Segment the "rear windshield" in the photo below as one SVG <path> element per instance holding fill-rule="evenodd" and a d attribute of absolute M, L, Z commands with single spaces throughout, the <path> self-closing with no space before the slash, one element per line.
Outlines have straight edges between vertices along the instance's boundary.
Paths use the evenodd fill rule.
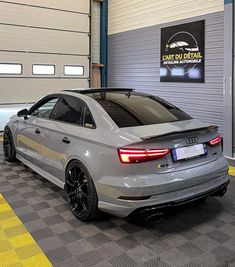
<path fill-rule="evenodd" d="M 192 117 L 187 114 L 173 105 L 167 102 L 160 98 L 155 97 L 151 95 L 144 95 L 133 92 L 96 92 L 98 93 L 88 94 L 97 101 L 105 110 L 110 116 L 117 125 L 119 127 L 129 127 L 145 125 L 158 124 L 178 121 L 192 119 Z"/>

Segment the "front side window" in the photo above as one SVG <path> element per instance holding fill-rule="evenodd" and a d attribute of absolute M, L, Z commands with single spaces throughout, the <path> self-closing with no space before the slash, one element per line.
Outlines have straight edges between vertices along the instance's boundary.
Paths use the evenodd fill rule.
<path fill-rule="evenodd" d="M 52 115 L 52 119 L 64 122 L 80 125 L 83 125 L 83 109 L 84 105 L 82 101 L 75 97 L 69 96 L 64 96 L 60 101 Z"/>
<path fill-rule="evenodd" d="M 53 97 L 55 98 L 50 98 L 49 100 L 45 100 L 42 104 L 34 109 L 31 113 L 32 116 L 36 116 L 42 118 L 50 118 L 50 117 L 55 106 L 58 101 L 58 97 Z"/>

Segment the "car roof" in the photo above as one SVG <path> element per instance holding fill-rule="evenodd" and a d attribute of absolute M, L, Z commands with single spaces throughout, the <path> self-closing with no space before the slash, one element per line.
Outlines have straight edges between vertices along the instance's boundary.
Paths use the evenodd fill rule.
<path fill-rule="evenodd" d="M 97 93 L 102 92 L 126 92 L 133 91 L 136 89 L 128 88 L 115 88 L 104 87 L 100 88 L 82 88 L 70 89 L 62 90 L 66 92 L 67 92 L 83 94 Z"/>
<path fill-rule="evenodd" d="M 151 94 L 139 91 L 134 90 L 136 89 L 130 88 L 118 88 L 106 87 L 102 87 L 100 88 L 83 88 L 67 89 L 60 91 L 59 94 L 66 94 L 75 96 L 86 99 L 91 98 L 95 100 L 99 99 L 99 96 L 102 94 L 102 100 L 104 95 L 101 93 L 111 93 L 125 94 L 129 94 L 142 97 L 148 97 L 152 96 Z M 160 98 L 160 97 L 155 96 L 155 98 L 161 99 Z"/>

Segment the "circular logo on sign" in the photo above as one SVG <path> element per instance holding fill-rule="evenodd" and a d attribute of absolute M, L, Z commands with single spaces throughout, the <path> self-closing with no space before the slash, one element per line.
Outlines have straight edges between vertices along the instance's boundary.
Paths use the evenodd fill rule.
<path fill-rule="evenodd" d="M 169 55 L 168 62 L 166 65 L 168 69 L 172 72 L 172 71 L 177 72 L 177 68 L 178 70 L 180 75 L 183 75 L 193 70 L 199 61 L 201 57 L 197 40 L 196 39 L 192 34 L 186 31 L 181 31 L 176 33 L 172 36 L 169 39 L 166 43 L 165 48 L 165 55 Z"/>

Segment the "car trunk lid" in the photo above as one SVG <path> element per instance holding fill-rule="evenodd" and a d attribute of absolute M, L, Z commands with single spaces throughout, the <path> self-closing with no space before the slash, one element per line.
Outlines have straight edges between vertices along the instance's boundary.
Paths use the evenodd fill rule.
<path fill-rule="evenodd" d="M 193 119 L 194 120 L 183 121 L 153 125 L 124 128 L 121 128 L 122 134 L 133 137 L 133 143 L 129 143 L 124 147 L 139 148 L 144 148 L 150 151 L 154 149 L 170 149 L 170 152 L 166 156 L 146 162 L 153 173 L 163 173 L 195 167 L 215 160 L 222 154 L 221 146 L 210 146 L 208 142 L 219 135 L 217 127 L 206 124 Z M 181 158 L 181 160 L 176 160 L 179 153 L 186 153 L 186 158 Z M 196 150 L 198 155 L 193 156 Z M 179 151 L 180 148 L 186 151 Z M 137 137 L 140 141 L 136 142 Z"/>

